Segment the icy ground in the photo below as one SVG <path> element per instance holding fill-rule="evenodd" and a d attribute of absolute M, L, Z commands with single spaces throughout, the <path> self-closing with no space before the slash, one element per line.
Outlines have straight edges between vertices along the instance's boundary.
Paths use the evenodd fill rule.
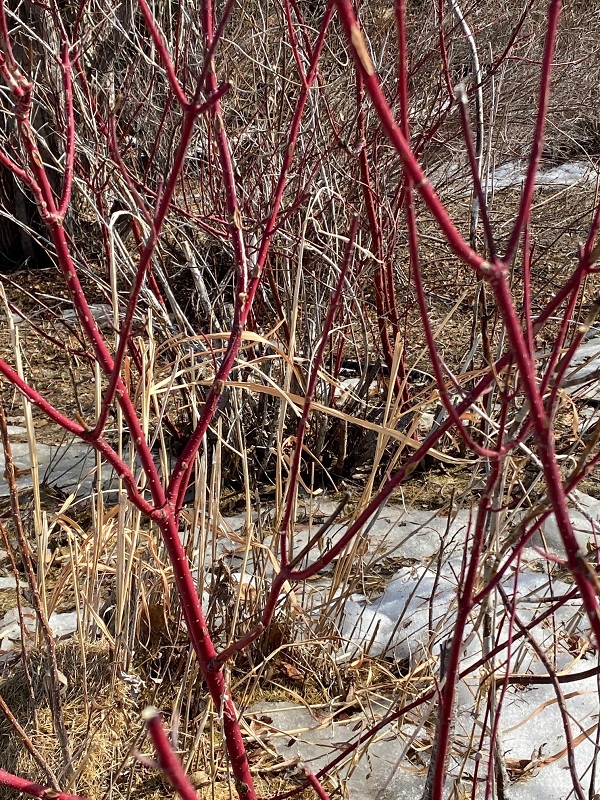
<path fill-rule="evenodd" d="M 589 335 L 578 348 L 567 372 L 563 385 L 568 394 L 577 398 L 586 400 L 595 405 L 600 401 L 600 339 L 597 328 L 592 328 Z"/>
<path fill-rule="evenodd" d="M 34 644 L 37 622 L 34 609 L 26 606 L 22 606 L 22 620 L 19 619 L 18 609 L 14 607 L 5 613 L 0 621 L 0 658 L 16 650 L 20 650 L 21 635 L 24 630 L 27 646 Z M 64 613 L 53 613 L 48 621 L 54 636 L 58 640 L 65 638 L 73 634 L 77 629 L 77 612 L 66 612 Z M 12 584 L 13 591 L 15 584 L 13 579 Z M 28 584 L 23 584 L 21 588 L 25 588 Z M 2 589 L 7 588 L 2 585 Z M 21 622 L 23 627 L 22 631 Z"/>
<path fill-rule="evenodd" d="M 94 452 L 87 446 L 67 436 L 63 444 L 51 445 L 36 443 L 36 452 L 40 482 L 48 486 L 55 487 L 68 494 L 89 495 L 91 488 L 95 485 L 96 459 Z M 17 483 L 20 490 L 32 487 L 32 482 L 30 450 L 27 438 L 26 428 L 20 425 L 8 425 L 8 431 L 11 443 L 12 454 L 17 473 Z M 0 447 L 0 497 L 6 497 L 9 493 L 8 485 L 4 476 L 5 468 L 4 455 Z M 103 468 L 103 481 L 107 481 L 112 472 L 109 468 Z"/>
<path fill-rule="evenodd" d="M 311 706 L 297 702 L 262 703 L 245 710 L 245 724 L 285 761 L 299 759 L 317 773 L 372 727 L 435 686 L 434 679 L 438 674 L 440 645 L 452 636 L 458 583 L 463 567 L 460 556 L 472 528 L 472 514 L 467 510 L 422 510 L 386 507 L 362 533 L 360 554 L 353 557 L 367 579 L 376 565 L 386 564 L 378 591 L 363 594 L 360 579 L 349 596 L 330 598 L 331 572 L 304 587 L 293 587 L 310 621 L 326 617 L 336 628 L 330 655 L 346 681 L 363 670 L 354 695 L 336 697 L 329 705 Z M 484 640 L 482 620 L 475 611 L 466 631 L 461 669 L 468 672 L 458 682 L 451 753 L 447 771 L 448 788 L 457 797 L 470 797 L 475 784 L 478 796 L 483 797 L 490 763 L 488 703 L 491 696 L 499 706 L 499 744 L 510 781 L 508 797 L 514 800 L 564 800 L 572 795 L 572 780 L 566 764 L 564 727 L 554 686 L 534 681 L 547 671 L 525 637 L 515 638 L 518 630 L 514 623 L 510 659 L 505 648 L 499 652 L 493 665 L 500 680 L 508 674 L 531 675 L 531 683 L 499 685 L 489 693 L 489 674 L 477 663 L 491 642 Z M 347 754 L 332 773 L 332 781 L 341 783 L 350 800 L 421 800 L 434 735 L 437 707 L 435 697 L 382 727 L 374 738 Z M 571 599 L 546 621 L 531 629 L 533 638 L 561 678 L 562 699 L 568 717 L 577 773 L 586 795 L 590 792 L 600 709 L 598 699 L 597 655 L 590 645 L 579 604 Z M 534 549 L 526 549 L 520 563 L 510 563 L 501 586 L 515 604 L 520 622 L 526 625 L 545 611 L 550 602 L 568 594 L 573 586 L 567 573 Z M 257 585 L 254 576 L 242 573 L 246 518 L 241 515 L 219 519 L 219 555 L 226 559 L 236 581 Z M 596 547 L 596 529 L 600 516 L 600 501 L 576 491 L 570 509 L 584 550 Z M 299 551 L 336 504 L 327 498 L 314 498 L 301 505 L 294 546 Z M 369 657 L 380 659 L 395 676 L 395 687 L 378 692 L 362 688 Z M 0 620 L 0 652 L 18 649 L 20 629 L 14 608 Z M 493 643 L 506 643 L 511 626 L 510 615 L 499 601 L 493 614 Z M 53 615 L 50 621 L 58 639 L 76 631 L 76 613 Z M 551 553 L 561 552 L 554 522 L 550 517 L 539 540 Z M 32 641 L 35 624 L 33 611 L 27 606 L 24 619 L 28 641 Z M 328 532 L 329 544 L 342 534 L 348 522 L 342 521 Z M 11 590 L 9 577 L 0 582 L 0 590 Z M 514 529 L 520 519 L 518 513 L 507 526 Z"/>
<path fill-rule="evenodd" d="M 576 185 L 584 185 L 593 186 L 598 178 L 598 170 L 596 165 L 589 161 L 574 161 L 551 167 L 541 167 L 536 174 L 536 185 L 541 188 L 561 190 Z M 482 180 L 485 191 L 497 191 L 509 189 L 521 190 L 526 177 L 527 161 L 516 160 L 502 164 L 483 174 Z M 465 191 L 469 191 L 472 184 L 472 177 L 466 164 L 449 162 L 435 168 L 430 172 L 429 177 L 433 184 L 442 194 L 451 185 L 454 191 L 462 182 Z"/>
<path fill-rule="evenodd" d="M 580 183 L 594 183 L 598 177 L 598 172 L 589 162 L 581 161 L 569 162 L 547 169 L 538 171 L 536 178 L 536 185 L 543 187 L 559 188 L 574 185 Z M 514 188 L 520 188 L 525 180 L 527 164 L 521 161 L 513 161 L 496 168 L 491 178 L 491 188 L 499 189 Z"/>
<path fill-rule="evenodd" d="M 257 704 L 248 711 L 252 729 L 267 740 L 284 760 L 298 758 L 316 773 L 375 724 L 434 686 L 441 643 L 451 640 L 456 612 L 457 587 L 463 564 L 459 555 L 473 520 L 465 510 L 448 518 L 447 513 L 386 508 L 367 534 L 368 550 L 363 557 L 365 574 L 373 560 L 401 554 L 407 565 L 398 567 L 374 598 L 356 592 L 331 606 L 338 622 L 339 645 L 332 655 L 342 670 L 356 671 L 367 656 L 385 658 L 390 669 L 395 665 L 403 675 L 394 694 L 356 693 L 341 716 L 339 705 L 313 708 L 291 702 Z M 483 798 L 490 762 L 488 703 L 491 696 L 499 706 L 499 744 L 510 779 L 509 797 L 517 800 L 572 797 L 572 780 L 568 770 L 560 702 L 568 715 L 577 773 L 585 794 L 589 793 L 596 750 L 599 706 L 597 655 L 589 645 L 579 603 L 571 599 L 530 633 L 560 677 L 562 696 L 559 703 L 554 686 L 536 682 L 534 676 L 546 676 L 546 669 L 525 637 L 514 639 L 509 658 L 505 648 L 493 662 L 500 679 L 508 674 L 529 675 L 528 683 L 509 683 L 504 694 L 500 682 L 495 692 L 489 693 L 488 667 L 477 666 L 487 646 L 507 641 L 519 631 L 500 601 L 492 615 L 494 635 L 485 641 L 482 621 L 476 610 L 466 630 L 461 670 L 473 669 L 458 683 L 447 785 L 454 795 L 470 797 L 474 784 Z M 334 773 L 352 800 L 421 799 L 434 732 L 437 704 L 434 698 L 381 729 L 373 740 L 350 752 Z M 516 607 L 519 621 L 525 626 L 544 612 L 550 602 L 568 594 L 573 588 L 570 578 L 534 549 L 526 549 L 520 562 L 509 567 L 501 586 Z M 580 542 L 595 548 L 600 501 L 575 492 L 572 511 Z M 555 523 L 551 518 L 545 526 L 547 550 L 560 553 Z M 317 582 L 311 597 L 312 609 L 328 592 Z M 327 515 L 333 506 L 325 502 L 322 511 Z M 445 554 L 438 560 L 441 542 L 445 545 Z"/>

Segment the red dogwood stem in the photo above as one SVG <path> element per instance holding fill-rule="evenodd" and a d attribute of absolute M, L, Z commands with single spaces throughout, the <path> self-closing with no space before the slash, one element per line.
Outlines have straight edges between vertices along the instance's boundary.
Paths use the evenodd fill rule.
<path fill-rule="evenodd" d="M 153 707 L 147 707 L 142 713 L 142 718 L 146 723 L 150 735 L 155 746 L 159 764 L 175 790 L 183 800 L 198 800 L 196 791 L 190 782 L 179 759 L 175 753 L 171 743 L 163 727 L 158 710 Z"/>
<path fill-rule="evenodd" d="M 39 785 L 0 769 L 0 785 L 8 787 L 22 793 L 45 800 L 88 800 L 79 796 L 57 791 L 53 789 Z"/>
<path fill-rule="evenodd" d="M 307 780 L 309 784 L 313 789 L 319 800 L 331 800 L 328 794 L 320 782 L 311 770 L 304 764 L 304 770 Z"/>
<path fill-rule="evenodd" d="M 236 710 L 230 694 L 229 688 L 222 670 L 211 670 L 210 666 L 214 661 L 216 652 L 204 616 L 187 557 L 179 535 L 177 516 L 173 509 L 167 507 L 165 518 L 158 522 L 171 563 L 182 610 L 192 645 L 217 712 L 222 718 L 223 732 L 238 794 L 246 800 L 256 800 L 257 796 L 254 787 Z"/>

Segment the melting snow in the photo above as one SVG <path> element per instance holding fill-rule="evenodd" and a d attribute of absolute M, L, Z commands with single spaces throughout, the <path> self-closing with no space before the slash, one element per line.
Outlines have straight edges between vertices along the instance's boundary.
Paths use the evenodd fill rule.
<path fill-rule="evenodd" d="M 20 647 L 22 627 L 25 632 L 28 645 L 33 642 L 37 624 L 35 610 L 29 607 L 22 606 L 22 626 L 19 618 L 18 609 L 15 607 L 6 612 L 0 622 L 0 656 Z M 59 639 L 72 635 L 77 629 L 77 614 L 74 612 L 54 613 L 49 617 L 49 625 L 55 637 Z"/>
<path fill-rule="evenodd" d="M 363 718 L 338 723 L 325 710 L 318 719 L 305 708 L 285 703 L 262 703 L 252 709 L 253 728 L 264 730 L 269 742 L 285 760 L 299 757 L 315 774 L 338 754 L 348 743 L 367 729 L 367 721 Z M 340 777 L 349 790 L 351 798 L 377 798 L 381 800 L 412 800 L 420 797 L 423 789 L 423 770 L 404 762 L 397 765 L 403 748 L 395 726 L 391 725 L 386 727 L 368 749 L 368 757 L 361 758 L 357 763 L 346 766 L 340 771 Z M 391 707 L 393 703 L 381 704 L 376 702 L 370 706 L 369 716 L 372 723 L 380 719 Z"/>
<path fill-rule="evenodd" d="M 48 445 L 37 443 L 36 448 L 40 480 L 50 486 L 56 487 L 68 493 L 88 494 L 93 484 L 96 470 L 96 455 L 88 446 L 76 441 L 62 445 Z M 20 489 L 30 488 L 32 484 L 30 452 L 25 428 L 18 426 L 8 426 L 13 459 L 17 472 L 17 483 Z M 0 496 L 8 496 L 9 490 L 5 477 L 0 477 Z M 0 476 L 4 475 L 5 467 L 4 454 L 0 450 Z"/>
<path fill-rule="evenodd" d="M 582 343 L 577 350 L 565 378 L 563 385 L 569 394 L 588 401 L 600 401 L 599 381 L 600 375 L 600 337 L 592 336 Z"/>
<path fill-rule="evenodd" d="M 582 183 L 592 183 L 598 179 L 598 171 L 588 162 L 577 161 L 565 163 L 547 170 L 539 170 L 536 176 L 536 185 L 543 187 L 564 187 Z M 493 174 L 491 184 L 495 189 L 520 188 L 526 177 L 527 164 L 519 161 L 513 161 L 497 167 Z"/>
<path fill-rule="evenodd" d="M 382 595 L 376 602 L 369 603 L 361 595 L 354 595 L 345 601 L 340 634 L 344 642 L 338 656 L 355 658 L 358 650 L 366 650 L 370 656 L 392 655 L 399 661 L 412 661 L 422 656 L 434 632 L 443 626 L 452 624 L 453 615 L 448 614 L 455 595 L 455 581 L 450 577 L 437 574 L 422 567 L 401 569 L 386 586 Z M 460 563 L 455 563 L 454 567 L 460 570 Z"/>
<path fill-rule="evenodd" d="M 385 508 L 364 535 L 366 561 L 393 552 L 414 563 L 399 567 L 375 598 L 355 593 L 328 606 L 337 615 L 338 647 L 335 654 L 338 665 L 353 668 L 365 655 L 389 658 L 424 676 L 437 673 L 441 643 L 451 640 L 456 611 L 456 599 L 462 564 L 456 549 L 463 547 L 472 520 L 466 511 L 450 518 L 434 512 Z M 554 686 L 531 681 L 528 685 L 509 683 L 504 694 L 496 690 L 495 700 L 503 699 L 500 710 L 500 746 L 510 776 L 510 800 L 566 800 L 573 788 L 565 751 L 565 735 Z M 340 781 L 350 800 L 418 800 L 422 796 L 436 723 L 437 703 L 434 699 L 384 727 L 373 740 L 348 755 L 334 770 L 333 782 Z M 284 760 L 298 758 L 316 773 L 375 723 L 385 718 L 408 700 L 369 694 L 348 710 L 346 719 L 335 715 L 336 706 L 309 709 L 290 703 L 258 704 L 249 710 L 252 730 L 267 738 Z M 452 751 L 447 771 L 447 791 L 471 796 L 474 780 L 483 796 L 490 763 L 489 725 L 483 728 L 489 694 L 484 690 L 487 675 L 476 665 L 485 652 L 478 606 L 465 629 L 460 669 L 473 668 L 457 685 Z M 533 626 L 531 636 L 557 670 L 570 677 L 593 668 L 598 658 L 592 649 L 580 649 L 589 636 L 578 600 L 569 601 L 559 608 L 548 623 Z M 502 581 L 503 590 L 516 604 L 521 623 L 527 625 L 547 609 L 548 603 L 571 592 L 572 583 L 551 573 L 557 569 L 535 549 L 525 549 L 519 564 L 512 563 Z M 576 770 L 586 795 L 592 796 L 591 776 L 599 711 L 597 676 L 593 675 L 562 684 L 573 739 Z M 513 643 L 509 658 L 506 649 L 497 658 L 498 677 L 510 673 L 546 676 L 546 668 L 524 636 Z M 573 493 L 571 514 L 582 549 L 595 545 L 596 527 L 600 514 L 600 501 L 580 492 Z M 510 616 L 499 603 L 493 641 L 506 642 L 510 635 Z M 546 548 L 561 552 L 561 542 L 551 517 L 544 528 Z M 315 582 L 312 596 L 326 600 L 328 587 L 325 582 Z M 298 532 L 298 549 L 313 534 L 316 524 Z M 344 523 L 331 534 L 333 540 L 346 528 Z M 333 506 L 324 502 L 320 510 L 327 515 Z M 434 688 L 430 678 L 422 689 Z M 447 545 L 440 559 L 441 541 Z M 419 687 L 407 678 L 407 686 Z"/>

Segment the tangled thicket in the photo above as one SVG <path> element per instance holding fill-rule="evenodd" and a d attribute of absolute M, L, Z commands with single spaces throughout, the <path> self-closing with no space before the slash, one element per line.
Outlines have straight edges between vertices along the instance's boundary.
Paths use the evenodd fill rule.
<path fill-rule="evenodd" d="M 54 769 L 38 748 L 48 729 L 26 748 L 40 779 L 55 786 L 88 781 L 92 738 L 102 730 L 78 716 L 77 731 L 66 730 L 62 663 L 69 664 L 69 693 L 90 639 L 104 639 L 90 650 L 90 674 L 112 684 L 134 667 L 177 688 L 175 701 L 166 689 L 142 700 L 183 709 L 188 768 L 203 747 L 218 774 L 227 758 L 239 796 L 256 798 L 247 737 L 233 704 L 259 685 L 275 655 L 293 646 L 306 669 L 318 662 L 324 682 L 341 692 L 344 680 L 332 657 L 336 631 L 329 604 L 314 620 L 295 595 L 298 587 L 336 563 L 329 601 L 349 596 L 358 577 L 351 570 L 365 526 L 398 487 L 428 470 L 461 469 L 463 490 L 451 503 L 473 507 L 473 526 L 465 545 L 454 630 L 447 643 L 428 793 L 441 799 L 462 644 L 469 621 L 495 594 L 501 575 L 552 511 L 562 538 L 565 562 L 594 632 L 599 635 L 596 569 L 578 545 L 568 513 L 568 494 L 590 475 L 598 460 L 596 427 L 577 428 L 584 397 L 568 372 L 571 359 L 595 322 L 598 209 L 594 186 L 567 192 L 536 189 L 536 172 L 571 159 L 592 163 L 600 148 L 595 60 L 599 13 L 586 3 L 528 2 L 519 7 L 495 2 L 371 2 L 354 11 L 350 1 L 223 4 L 121 2 L 38 3 L 9 0 L 0 4 L 3 300 L 11 334 L 2 341 L 3 404 L 11 413 L 23 397 L 31 451 L 45 419 L 97 452 L 97 478 L 90 507 L 65 497 L 57 519 L 71 555 L 54 575 L 50 607 L 39 549 L 49 538 L 35 475 L 30 530 L 19 506 L 5 413 L 0 414 L 11 500 L 7 548 L 27 578 L 39 629 L 48 649 L 44 689 L 26 651 L 17 681 L 34 707 L 44 693 L 60 756 Z M 293 548 L 299 494 L 351 486 L 359 498 L 339 539 L 326 543 L 333 518 L 305 546 Z M 237 493 L 246 513 L 246 538 L 226 533 L 233 551 L 242 552 L 241 579 L 228 568 L 220 508 L 224 488 Z M 77 600 L 80 581 L 79 655 L 55 651 L 48 612 Z M 196 797 L 152 712 L 146 718 L 162 766 L 181 795 Z M 140 777 L 115 760 L 89 791 L 100 792 Z M 524 185 L 496 188 L 497 167 L 519 162 Z M 252 676 L 236 696 L 227 665 Z M 129 720 L 131 696 L 105 699 Z M 319 794 L 324 773 L 306 779 Z M 113 660 L 110 682 L 99 665 Z M 102 466 L 116 475 L 108 490 Z"/>

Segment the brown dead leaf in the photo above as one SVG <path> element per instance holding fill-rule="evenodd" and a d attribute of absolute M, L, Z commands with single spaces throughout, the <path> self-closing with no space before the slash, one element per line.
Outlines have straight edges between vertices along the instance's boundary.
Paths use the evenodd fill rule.
<path fill-rule="evenodd" d="M 289 679 L 298 682 L 304 682 L 304 675 L 299 669 L 289 662 L 282 659 L 278 659 L 275 663 L 280 671 Z"/>

